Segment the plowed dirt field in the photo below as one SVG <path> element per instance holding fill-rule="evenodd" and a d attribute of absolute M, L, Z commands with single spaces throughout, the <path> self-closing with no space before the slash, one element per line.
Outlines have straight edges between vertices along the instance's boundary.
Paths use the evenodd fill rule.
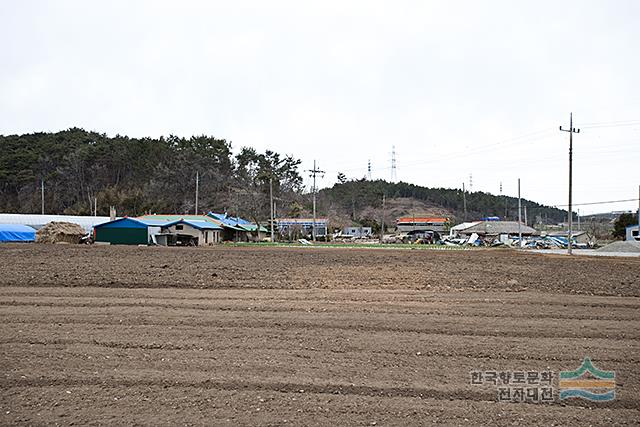
<path fill-rule="evenodd" d="M 455 251 L 312 248 L 155 248 L 52 245 L 1 245 L 0 250 L 0 424 L 290 425 L 532 425 L 592 425 L 637 424 L 640 417 L 640 259 L 550 256 L 499 250 Z M 615 371 L 615 399 L 608 402 L 558 398 L 557 378 L 553 379 L 553 403 L 498 402 L 495 384 L 471 385 L 471 371 L 554 372 L 577 369 L 587 356 L 599 370 Z"/>

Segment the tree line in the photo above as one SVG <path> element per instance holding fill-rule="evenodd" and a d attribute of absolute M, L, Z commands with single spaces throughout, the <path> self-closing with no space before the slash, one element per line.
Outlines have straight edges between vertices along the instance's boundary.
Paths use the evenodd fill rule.
<path fill-rule="evenodd" d="M 10 213 L 39 213 L 41 209 L 41 187 L 44 182 L 45 213 L 88 215 L 93 214 L 93 205 L 97 201 L 97 215 L 108 215 L 110 206 L 115 206 L 119 215 L 138 215 L 150 212 L 175 213 L 193 213 L 195 205 L 195 177 L 199 174 L 199 213 L 213 210 L 259 218 L 266 218 L 270 209 L 269 200 L 269 185 L 285 213 L 292 205 L 296 210 L 302 197 L 303 183 L 299 171 L 300 160 L 268 150 L 261 154 L 249 147 L 242 148 L 234 156 L 230 142 L 205 135 L 186 138 L 174 136 L 155 138 L 131 138 L 119 135 L 113 137 L 77 128 L 72 128 L 61 132 L 0 136 L 0 211 Z"/>

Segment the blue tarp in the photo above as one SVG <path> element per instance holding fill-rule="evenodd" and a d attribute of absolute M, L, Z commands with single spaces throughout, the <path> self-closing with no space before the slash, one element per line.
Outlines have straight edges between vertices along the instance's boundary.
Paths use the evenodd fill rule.
<path fill-rule="evenodd" d="M 36 234 L 35 229 L 25 225 L 15 224 L 0 224 L 0 242 L 31 242 L 35 241 Z"/>

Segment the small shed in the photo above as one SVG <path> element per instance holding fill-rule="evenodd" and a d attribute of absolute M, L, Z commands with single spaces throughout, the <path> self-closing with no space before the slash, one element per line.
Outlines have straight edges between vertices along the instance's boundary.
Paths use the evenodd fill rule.
<path fill-rule="evenodd" d="M 343 236 L 349 236 L 357 238 L 365 237 L 369 237 L 373 235 L 372 227 L 363 227 L 344 227 L 342 233 Z"/>
<path fill-rule="evenodd" d="M 182 219 L 167 223 L 162 226 L 160 234 L 155 235 L 156 242 L 160 245 L 171 245 L 208 246 L 216 244 L 221 241 L 221 235 L 223 228 L 218 225 L 208 221 L 190 220 Z"/>
<path fill-rule="evenodd" d="M 166 224 L 168 221 L 161 221 L 131 218 L 125 217 L 94 226 L 94 237 L 96 242 L 103 242 L 113 244 L 144 245 L 151 243 L 151 235 L 160 233 L 161 226 Z"/>
<path fill-rule="evenodd" d="M 300 234 L 305 237 L 311 237 L 313 230 L 315 224 L 316 237 L 326 237 L 328 229 L 328 218 L 316 218 L 314 223 L 313 218 L 279 218 L 275 219 L 277 228 L 279 232 L 282 236 L 288 235 L 290 240 L 292 237 Z"/>
<path fill-rule="evenodd" d="M 18 224 L 0 224 L 0 242 L 34 242 L 36 237 L 36 233 L 35 229 L 26 225 Z"/>
<path fill-rule="evenodd" d="M 626 228 L 625 240 L 630 241 L 640 241 L 640 229 L 639 225 L 635 224 L 637 225 L 631 225 L 627 227 Z"/>
<path fill-rule="evenodd" d="M 401 217 L 396 220 L 397 230 L 404 233 L 412 231 L 434 231 L 441 233 L 447 231 L 449 224 L 449 218 L 439 217 L 410 216 L 412 217 Z"/>

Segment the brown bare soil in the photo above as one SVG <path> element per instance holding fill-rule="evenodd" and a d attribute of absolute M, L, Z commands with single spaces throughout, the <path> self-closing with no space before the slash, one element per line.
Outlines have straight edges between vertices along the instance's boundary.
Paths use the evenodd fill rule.
<path fill-rule="evenodd" d="M 0 250 L 0 424 L 290 425 L 531 425 L 592 425 L 637 424 L 640 417 L 640 259 L 546 256 L 499 250 L 442 252 L 423 250 L 366 250 L 323 248 L 156 248 L 49 245 L 1 245 Z M 616 400 L 604 404 L 572 399 L 548 404 L 497 403 L 495 387 L 470 385 L 471 370 L 574 370 L 587 355 L 599 369 L 616 371 Z"/>

